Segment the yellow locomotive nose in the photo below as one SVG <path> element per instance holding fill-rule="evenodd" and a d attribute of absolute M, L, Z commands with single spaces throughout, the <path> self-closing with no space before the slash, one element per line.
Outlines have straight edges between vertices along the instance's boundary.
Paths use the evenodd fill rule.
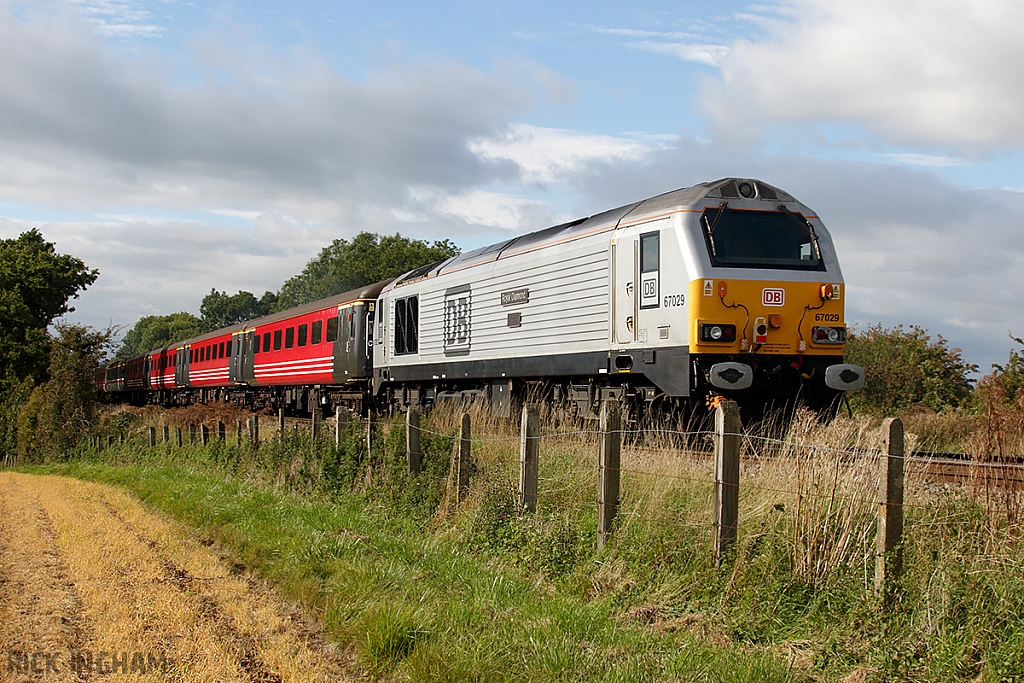
<path fill-rule="evenodd" d="M 777 355 L 841 355 L 846 341 L 843 304 L 839 296 L 840 286 L 833 283 L 751 280 L 700 280 L 691 281 L 690 288 L 692 353 L 725 354 L 750 353 Z M 729 326 L 736 328 L 735 337 L 724 332 Z M 710 333 L 715 327 L 724 331 L 720 335 Z"/>

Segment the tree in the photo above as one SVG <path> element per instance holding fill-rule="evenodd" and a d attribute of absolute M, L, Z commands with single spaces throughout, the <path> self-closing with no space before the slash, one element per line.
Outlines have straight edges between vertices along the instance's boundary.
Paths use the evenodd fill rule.
<path fill-rule="evenodd" d="M 124 337 L 115 358 L 119 360 L 127 359 L 199 335 L 203 330 L 201 320 L 188 312 L 179 312 L 164 316 L 148 316 L 140 319 Z"/>
<path fill-rule="evenodd" d="M 273 305 L 277 303 L 277 297 L 274 293 L 267 291 L 259 301 L 251 292 L 242 291 L 230 296 L 213 288 L 210 293 L 204 297 L 200 307 L 203 331 L 211 331 L 238 323 L 254 319 L 269 314 Z"/>
<path fill-rule="evenodd" d="M 18 458 L 22 462 L 40 461 L 50 457 L 64 459 L 75 445 L 79 443 L 93 425 L 95 417 L 95 398 L 92 381 L 111 345 L 114 329 L 99 331 L 80 325 L 56 323 L 57 336 L 52 341 L 48 369 L 49 381 L 33 388 L 21 406 L 17 416 L 17 433 L 16 438 Z"/>
<path fill-rule="evenodd" d="M 893 415 L 913 405 L 922 405 L 934 410 L 965 405 L 971 398 L 973 386 L 969 374 L 977 371 L 977 366 L 965 361 L 959 348 L 949 348 L 941 335 L 932 338 L 926 329 L 913 325 L 906 331 L 901 324 L 891 329 L 883 328 L 880 324 L 869 328 L 864 332 L 854 332 L 849 335 L 845 355 L 847 362 L 858 364 L 865 368 L 866 380 L 864 390 L 850 394 L 850 402 L 857 409 L 876 414 Z"/>
<path fill-rule="evenodd" d="M 1011 404 L 1015 402 L 1024 400 L 1024 352 L 1015 349 L 1011 349 L 1007 363 L 1003 365 L 993 364 L 993 372 L 986 376 L 979 382 L 978 389 L 983 395 L 984 400 L 995 400 Z M 1011 335 L 1010 338 L 1016 343 L 1024 348 L 1024 339 Z"/>
<path fill-rule="evenodd" d="M 69 299 L 77 298 L 78 293 L 94 283 L 99 274 L 97 270 L 90 269 L 79 259 L 69 255 L 57 254 L 54 243 L 46 242 L 40 232 L 34 228 L 13 239 L 0 240 L 0 377 L 16 382 L 30 375 L 40 382 L 44 377 L 48 363 L 50 339 L 46 329 L 56 318 L 74 310 L 69 304 Z"/>
<path fill-rule="evenodd" d="M 400 275 L 421 266 L 447 259 L 460 253 L 459 248 L 448 240 L 435 241 L 430 245 L 423 241 L 406 238 L 398 234 L 386 236 L 361 231 L 351 242 L 344 239 L 335 240 L 307 264 L 302 273 L 286 281 L 281 289 L 275 310 L 282 310 L 337 294 Z"/>

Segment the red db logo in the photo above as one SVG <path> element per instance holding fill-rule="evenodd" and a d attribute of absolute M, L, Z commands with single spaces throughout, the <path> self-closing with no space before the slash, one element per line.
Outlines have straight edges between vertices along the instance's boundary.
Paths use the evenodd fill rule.
<path fill-rule="evenodd" d="M 764 306 L 783 306 L 785 294 L 783 289 L 770 288 L 763 289 L 762 300 Z"/>

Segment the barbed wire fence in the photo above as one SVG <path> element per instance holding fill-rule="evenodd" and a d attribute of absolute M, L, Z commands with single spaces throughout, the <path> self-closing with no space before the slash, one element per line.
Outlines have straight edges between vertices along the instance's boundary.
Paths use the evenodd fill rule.
<path fill-rule="evenodd" d="M 524 405 L 517 436 L 506 426 L 472 434 L 470 412 L 452 414 L 451 424 L 434 429 L 424 426 L 417 408 L 408 410 L 404 425 L 371 414 L 364 419 L 340 407 L 329 424 L 317 410 L 310 421 L 290 419 L 280 410 L 274 426 L 266 427 L 275 417 L 236 419 L 232 436 L 235 444 L 256 450 L 270 446 L 283 450 L 287 433 L 308 422 L 312 448 L 328 439 L 338 447 L 345 432 L 365 431 L 365 453 L 371 454 L 376 439 L 397 428 L 404 431 L 407 476 L 421 476 L 423 435 L 453 440 L 448 482 L 456 508 L 467 500 L 476 458 L 490 458 L 495 467 L 509 473 L 518 467 L 517 508 L 520 515 L 531 515 L 549 505 L 596 514 L 598 550 L 625 526 L 641 521 L 674 485 L 687 485 L 711 507 L 671 521 L 710 535 L 714 562 L 720 565 L 735 559 L 739 529 L 752 518 L 766 519 L 774 511 L 788 510 L 792 516 L 791 540 L 798 571 L 814 580 L 846 557 L 861 553 L 865 562 L 865 585 L 872 584 L 890 606 L 902 569 L 906 510 L 929 513 L 914 521 L 915 529 L 943 523 L 944 506 L 927 497 L 948 463 L 906 451 L 902 420 L 887 419 L 879 431 L 857 439 L 854 446 L 807 442 L 743 432 L 735 403 L 723 401 L 715 409 L 715 429 L 624 428 L 618 401 L 603 402 L 597 428 L 564 428 L 560 423 L 542 430 L 539 405 Z M 986 498 L 999 499 L 1009 522 L 1014 523 L 1024 476 L 1024 463 L 977 456 L 959 466 L 968 470 L 977 495 L 980 486 Z M 206 445 L 215 439 L 226 443 L 230 429 L 219 419 L 212 429 L 204 424 L 148 426 L 139 432 L 152 449 L 161 441 L 169 446 Z M 123 435 L 94 438 L 92 444 L 97 450 L 124 442 Z M 635 495 L 623 505 L 623 490 L 643 488 L 648 500 Z M 920 489 L 914 501 L 905 500 L 908 477 Z M 740 518 L 741 494 L 747 519 Z M 866 573 L 874 565 L 873 581 Z"/>

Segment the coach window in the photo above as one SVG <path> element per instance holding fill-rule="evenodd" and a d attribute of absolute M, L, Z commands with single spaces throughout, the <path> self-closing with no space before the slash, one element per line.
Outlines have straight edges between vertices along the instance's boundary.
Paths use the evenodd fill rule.
<path fill-rule="evenodd" d="M 326 342 L 335 342 L 338 338 L 338 320 L 337 316 L 333 316 L 327 320 Z"/>
<path fill-rule="evenodd" d="M 226 354 L 229 358 L 232 354 L 232 352 L 233 340 L 228 340 L 227 343 L 226 350 Z"/>
<path fill-rule="evenodd" d="M 316 345 L 321 343 L 322 337 L 323 321 L 318 320 L 312 323 L 311 338 L 310 344 Z"/>
<path fill-rule="evenodd" d="M 308 324 L 302 324 L 298 326 L 298 346 L 301 347 L 305 346 L 307 342 Z"/>
<path fill-rule="evenodd" d="M 266 332 L 263 336 L 263 352 L 265 353 L 271 351 L 271 332 Z"/>
<path fill-rule="evenodd" d="M 277 330 L 273 332 L 274 337 L 273 350 L 276 351 L 280 350 L 282 345 L 282 338 L 283 334 L 282 330 Z"/>
<path fill-rule="evenodd" d="M 219 345 L 218 354 L 218 358 L 224 358 L 225 356 L 225 342 L 221 342 Z"/>
<path fill-rule="evenodd" d="M 258 354 L 261 350 L 261 339 L 260 335 L 255 335 L 251 344 L 253 349 L 253 354 Z"/>
<path fill-rule="evenodd" d="M 295 338 L 295 327 L 288 327 L 285 332 L 285 349 L 291 348 L 294 346 Z"/>

